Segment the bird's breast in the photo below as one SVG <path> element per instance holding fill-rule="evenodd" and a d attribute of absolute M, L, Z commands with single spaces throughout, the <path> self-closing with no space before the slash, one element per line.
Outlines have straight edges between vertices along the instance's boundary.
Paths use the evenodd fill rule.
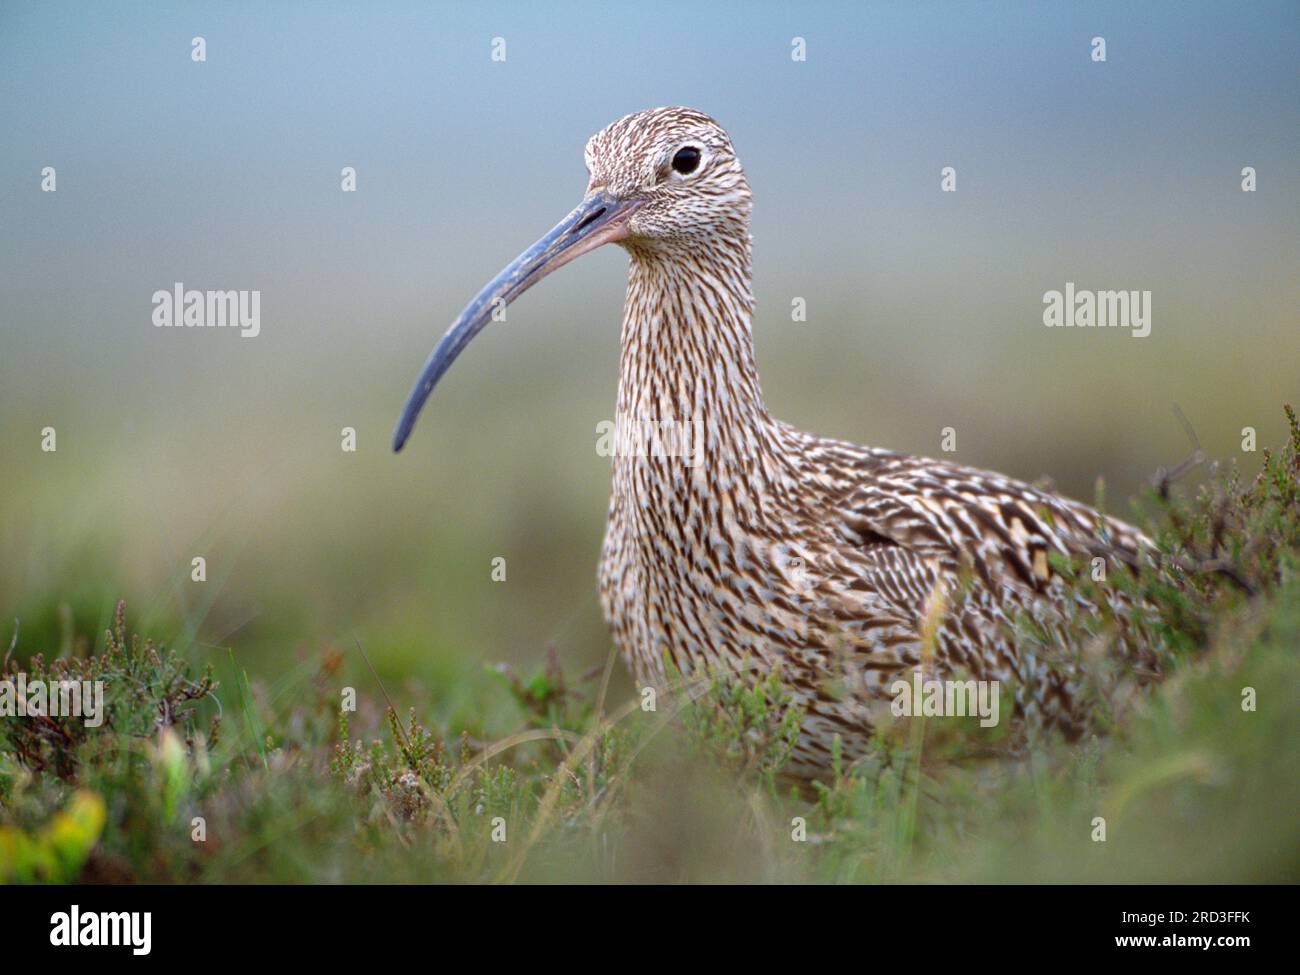
<path fill-rule="evenodd" d="M 661 661 L 667 656 L 683 674 L 697 671 L 700 665 L 738 666 L 746 659 L 759 660 L 809 644 L 808 623 L 816 593 L 806 583 L 806 555 L 785 536 L 786 522 L 758 505 L 744 483 L 722 471 L 706 472 L 657 457 L 622 457 L 615 460 L 610 515 L 601 569 L 602 602 L 613 633 L 639 676 L 662 677 Z"/>

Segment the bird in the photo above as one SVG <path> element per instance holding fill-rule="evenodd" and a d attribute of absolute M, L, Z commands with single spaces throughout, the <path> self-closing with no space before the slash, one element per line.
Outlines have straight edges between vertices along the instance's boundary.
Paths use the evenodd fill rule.
<path fill-rule="evenodd" d="M 1016 619 L 1056 620 L 1069 600 L 1058 560 L 1114 559 L 1134 566 L 1152 543 L 1135 527 L 1049 490 L 974 467 L 816 436 L 773 418 L 765 406 L 754 357 L 749 184 L 727 131 L 708 114 L 679 106 L 627 114 L 590 138 L 584 152 L 589 184 L 579 205 L 481 289 L 436 345 L 417 378 L 395 430 L 392 449 L 400 452 L 434 386 L 495 313 L 550 273 L 595 248 L 614 242 L 628 253 L 629 271 L 621 334 L 610 505 L 598 573 L 600 603 L 614 642 L 640 686 L 664 688 L 677 676 L 701 679 L 712 673 L 778 674 L 803 718 L 787 769 L 793 777 L 824 778 L 835 762 L 854 762 L 869 754 L 882 723 L 896 715 L 901 679 L 996 681 L 1014 697 L 1012 723 L 1056 727 L 1073 739 L 1089 726 L 1078 664 L 1061 662 L 1013 634 Z"/>

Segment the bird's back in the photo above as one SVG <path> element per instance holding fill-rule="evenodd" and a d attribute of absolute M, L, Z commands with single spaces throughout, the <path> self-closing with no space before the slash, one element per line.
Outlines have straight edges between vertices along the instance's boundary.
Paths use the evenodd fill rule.
<path fill-rule="evenodd" d="M 1007 721 L 1053 724 L 1073 736 L 1087 725 L 1086 702 L 1079 699 L 1079 673 L 1065 647 L 1028 646 L 1014 638 L 1015 623 L 1026 615 L 1048 632 L 1061 618 L 1065 588 L 1053 554 L 1074 562 L 1134 563 L 1148 542 L 1136 529 L 1084 505 L 1011 478 L 951 463 L 823 439 L 772 421 L 768 456 L 780 458 L 781 473 L 766 472 L 759 488 L 747 492 L 743 476 L 732 477 L 719 494 L 717 476 L 671 477 L 671 466 L 642 458 L 617 462 L 602 573 L 602 599 L 613 632 L 639 679 L 652 685 L 666 681 L 665 658 L 684 674 L 700 676 L 712 669 L 777 668 L 807 714 L 793 765 L 812 772 L 827 766 L 835 734 L 847 759 L 864 753 L 874 730 L 889 719 L 893 686 L 920 671 L 924 679 L 996 681 L 1015 697 L 1015 711 Z"/>

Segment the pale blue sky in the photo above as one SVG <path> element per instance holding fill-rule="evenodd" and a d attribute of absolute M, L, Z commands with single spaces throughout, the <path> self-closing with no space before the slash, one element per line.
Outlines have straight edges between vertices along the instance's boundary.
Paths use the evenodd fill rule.
<path fill-rule="evenodd" d="M 1098 340 L 1085 348 L 1123 391 L 1156 387 L 1165 403 L 1194 362 L 1201 382 L 1236 384 L 1246 375 L 1280 376 L 1295 353 L 1300 183 L 1300 5 L 1292 4 L 825 4 L 792 11 L 779 4 L 679 3 L 282 4 L 27 4 L 0 4 L 0 314 L 5 408 L 25 417 L 106 376 L 105 365 L 133 360 L 154 381 L 121 409 L 232 397 L 275 411 L 274 390 L 305 387 L 302 396 L 355 396 L 359 410 L 393 416 L 413 372 L 447 322 L 479 285 L 576 202 L 585 184 L 580 151 L 587 136 L 622 113 L 677 102 L 707 110 L 729 127 L 755 189 L 757 336 L 770 398 L 803 407 L 790 385 L 808 386 L 826 370 L 851 370 L 889 390 L 891 378 L 996 399 L 1007 349 L 1024 350 L 1049 386 L 1079 373 L 1059 339 L 1041 333 L 1039 295 L 1065 283 L 1153 290 L 1156 326 L 1144 347 Z M 623 258 L 612 251 L 589 258 L 528 296 L 518 315 L 540 326 L 518 340 L 485 339 L 454 369 L 443 398 L 472 403 L 471 377 L 503 374 L 580 383 L 593 398 L 610 396 Z M 263 290 L 263 334 L 253 344 L 151 329 L 149 295 L 174 283 Z M 843 436 L 875 436 L 848 423 L 875 406 L 867 393 L 816 403 L 807 422 L 826 417 Z M 789 331 L 790 296 L 808 298 L 814 338 Z M 958 194 L 938 193 L 941 166 L 958 168 Z M 341 166 L 358 167 L 359 193 L 339 192 Z M 1260 192 L 1239 192 L 1241 166 L 1258 168 Z M 58 194 L 39 193 L 39 170 L 57 167 Z M 1108 62 L 1090 62 L 1089 38 L 1107 37 Z M 206 37 L 208 62 L 190 62 L 190 37 Z M 490 38 L 507 38 L 507 63 L 490 61 Z M 792 36 L 807 38 L 807 63 L 790 61 Z M 560 354 L 544 371 L 528 373 L 529 357 Z"/>

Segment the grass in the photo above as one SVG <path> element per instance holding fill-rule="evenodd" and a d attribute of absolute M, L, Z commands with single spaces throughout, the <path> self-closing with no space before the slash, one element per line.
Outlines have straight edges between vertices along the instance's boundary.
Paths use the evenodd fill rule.
<path fill-rule="evenodd" d="M 564 673 L 554 652 L 529 676 L 505 667 L 459 677 L 455 697 L 479 702 L 475 721 L 440 721 L 434 693 L 417 687 L 382 688 L 362 648 L 323 648 L 271 684 L 249 676 L 232 655 L 220 668 L 196 666 L 185 654 L 130 636 L 122 603 L 98 643 L 63 628 L 51 660 L 23 650 L 17 631 L 2 666 L 10 677 L 104 681 L 103 727 L 55 717 L 0 718 L 0 879 L 8 882 L 667 881 L 1294 881 L 1300 878 L 1300 767 L 1300 660 L 1300 429 L 1288 408 L 1291 439 L 1252 479 L 1215 467 L 1197 488 L 1160 481 L 1138 515 L 1164 554 L 1158 563 L 1111 567 L 1102 581 L 1082 566 L 1059 564 L 1082 606 L 1098 603 L 1099 586 L 1121 586 L 1137 609 L 1119 614 L 1078 609 L 1046 628 L 1021 620 L 1018 637 L 1087 667 L 1096 726 L 1076 742 L 1041 732 L 1017 748 L 989 747 L 940 722 L 918 719 L 882 735 L 870 758 L 803 789 L 781 776 L 801 720 L 777 674 L 755 685 L 715 674 L 654 703 L 609 700 L 610 665 L 576 679 Z"/>

